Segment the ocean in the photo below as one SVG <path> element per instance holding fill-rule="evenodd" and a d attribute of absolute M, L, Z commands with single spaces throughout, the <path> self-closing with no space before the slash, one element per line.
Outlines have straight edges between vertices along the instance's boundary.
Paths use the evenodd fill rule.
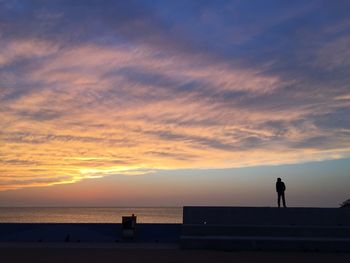
<path fill-rule="evenodd" d="M 115 207 L 36 207 L 12 207 L 14 208 L 6 207 L 0 207 L 0 223 L 79 223 L 121 223 L 122 217 L 134 214 L 137 218 L 137 223 L 182 223 L 182 207 L 137 207 L 133 208 Z"/>

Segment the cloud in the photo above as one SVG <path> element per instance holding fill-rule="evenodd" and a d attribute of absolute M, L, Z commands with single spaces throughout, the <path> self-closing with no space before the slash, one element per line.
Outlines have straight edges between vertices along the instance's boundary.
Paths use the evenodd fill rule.
<path fill-rule="evenodd" d="M 0 66 L 8 65 L 19 61 L 23 62 L 23 60 L 29 59 L 34 60 L 37 58 L 41 58 L 49 55 L 57 51 L 58 47 L 53 43 L 48 43 L 48 41 L 44 41 L 36 39 L 32 39 L 15 39 L 11 40 L 1 39 L 2 43 L 2 51 L 0 54 Z"/>
<path fill-rule="evenodd" d="M 218 168 L 270 165 L 349 157 L 349 68 L 346 48 L 349 41 L 350 25 L 340 2 L 329 9 L 323 6 L 323 2 L 287 4 L 270 3 L 259 12 L 251 11 L 255 5 L 223 1 L 221 5 L 209 2 L 198 3 L 190 2 L 180 4 L 157 2 L 107 2 L 102 5 L 94 1 L 78 1 L 72 4 L 68 1 L 51 1 L 39 6 L 37 1 L 15 2 L 1 2 L 0 15 L 0 109 L 2 117 L 1 143 L 2 189 L 68 182 L 75 182 L 88 177 L 116 174 L 138 174 L 155 169 Z M 16 180 L 4 180 L 15 176 Z M 252 12 L 257 16 L 248 16 Z"/>

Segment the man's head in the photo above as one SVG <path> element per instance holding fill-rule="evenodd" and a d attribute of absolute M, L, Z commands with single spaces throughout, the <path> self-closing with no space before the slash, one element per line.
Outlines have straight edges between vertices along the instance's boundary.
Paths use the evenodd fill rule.
<path fill-rule="evenodd" d="M 281 182 L 281 178 L 277 178 L 277 182 Z"/>

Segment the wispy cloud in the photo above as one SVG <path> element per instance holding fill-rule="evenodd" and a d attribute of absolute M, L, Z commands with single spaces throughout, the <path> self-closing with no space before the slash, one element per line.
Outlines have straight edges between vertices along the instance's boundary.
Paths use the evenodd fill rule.
<path fill-rule="evenodd" d="M 159 2 L 107 2 L 103 5 L 94 1 L 52 1 L 45 3 L 26 1 L 0 2 L 0 55 L 1 165 L 0 190 L 78 181 L 82 179 L 116 173 L 129 175 L 147 173 L 155 169 L 208 168 L 238 167 L 271 164 L 272 165 L 349 157 L 349 95 L 350 67 L 347 49 L 350 31 L 347 15 L 342 8 L 346 3 L 339 2 L 329 9 L 316 0 L 313 4 L 296 3 L 288 6 L 263 7 L 255 19 L 249 20 L 246 15 L 254 4 L 249 5 L 224 1 L 221 5 L 213 3 L 186 3 L 186 13 L 181 5 Z"/>

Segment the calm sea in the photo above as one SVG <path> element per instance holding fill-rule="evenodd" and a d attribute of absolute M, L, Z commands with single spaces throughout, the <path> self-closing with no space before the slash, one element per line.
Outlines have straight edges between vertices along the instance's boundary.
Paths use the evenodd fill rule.
<path fill-rule="evenodd" d="M 0 223 L 8 222 L 15 223 L 121 223 L 122 216 L 127 216 L 133 214 L 137 215 L 137 222 L 142 223 L 182 223 L 182 208 L 180 207 L 134 208 L 122 208 L 118 207 L 112 208 L 84 208 L 66 207 L 62 208 L 52 207 L 9 208 L 0 207 Z"/>

